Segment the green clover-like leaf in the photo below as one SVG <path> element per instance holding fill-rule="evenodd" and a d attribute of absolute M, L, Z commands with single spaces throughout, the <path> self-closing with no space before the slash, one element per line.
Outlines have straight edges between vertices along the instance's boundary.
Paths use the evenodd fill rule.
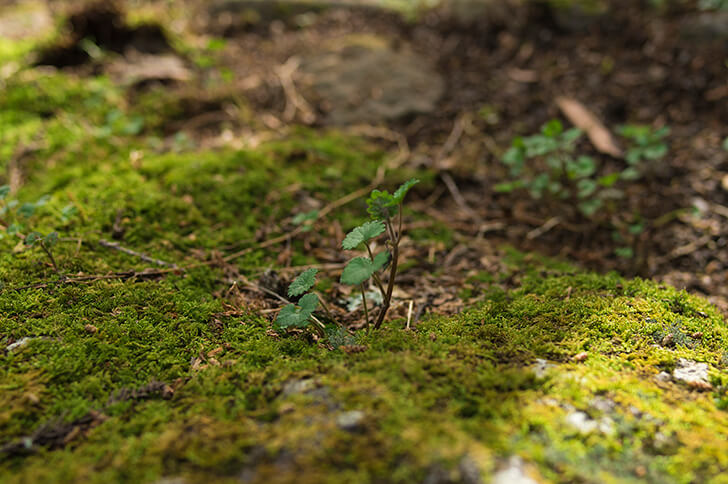
<path fill-rule="evenodd" d="M 289 285 L 288 292 L 288 297 L 294 297 L 302 294 L 308 291 L 315 283 L 315 277 L 318 271 L 316 268 L 310 268 L 303 272 Z"/>
<path fill-rule="evenodd" d="M 367 210 L 373 219 L 388 219 L 394 216 L 397 210 L 397 203 L 394 199 L 393 196 L 386 191 L 375 190 L 371 192 L 370 196 L 367 200 L 368 209 Z"/>
<path fill-rule="evenodd" d="M 390 253 L 387 250 L 376 255 L 372 263 L 373 272 L 380 270 L 389 260 Z"/>
<path fill-rule="evenodd" d="M 0 186 L 0 200 L 4 200 L 10 192 L 10 186 L 8 185 L 2 185 L 4 186 Z"/>
<path fill-rule="evenodd" d="M 420 180 L 413 178 L 404 183 L 396 190 L 392 196 L 394 200 L 398 205 L 402 203 L 406 195 L 410 189 L 420 181 Z"/>
<path fill-rule="evenodd" d="M 310 293 L 303 296 L 299 301 L 300 308 L 296 308 L 295 304 L 289 304 L 281 309 L 274 323 L 274 328 L 278 330 L 293 327 L 303 328 L 310 324 L 310 317 L 317 308 L 319 303 L 318 297 L 314 293 Z"/>
<path fill-rule="evenodd" d="M 301 311 L 309 316 L 317 309 L 319 304 L 319 300 L 317 295 L 313 293 L 309 293 L 300 298 L 298 303 L 301 308 Z"/>
<path fill-rule="evenodd" d="M 24 241 L 24 245 L 29 246 L 33 246 L 36 242 L 44 240 L 43 239 L 43 235 L 38 232 L 31 232 L 25 237 Z"/>
<path fill-rule="evenodd" d="M 58 232 L 51 232 L 42 239 L 44 244 L 49 247 L 52 247 L 56 245 L 58 241 L 59 237 L 59 236 Z"/>
<path fill-rule="evenodd" d="M 36 205 L 31 203 L 25 203 L 19 207 L 17 211 L 17 215 L 24 218 L 30 218 L 35 212 Z"/>
<path fill-rule="evenodd" d="M 376 270 L 374 263 L 370 259 L 362 257 L 358 257 L 351 260 L 347 265 L 342 273 L 340 280 L 342 284 L 357 286 L 368 280 L 373 275 Z"/>
<path fill-rule="evenodd" d="M 300 310 L 296 309 L 295 305 L 289 304 L 280 310 L 274 324 L 274 328 L 278 330 L 281 329 L 285 329 L 291 327 L 297 327 L 302 325 L 308 320 L 308 316 L 302 314 Z"/>
<path fill-rule="evenodd" d="M 367 222 L 360 226 L 355 228 L 349 232 L 342 243 L 342 248 L 346 250 L 351 250 L 356 248 L 362 243 L 366 242 L 382 234 L 385 230 L 385 224 L 379 220 Z"/>

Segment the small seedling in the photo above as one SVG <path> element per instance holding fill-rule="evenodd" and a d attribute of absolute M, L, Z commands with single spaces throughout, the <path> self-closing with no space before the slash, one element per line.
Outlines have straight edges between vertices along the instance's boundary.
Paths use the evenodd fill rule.
<path fill-rule="evenodd" d="M 649 169 L 648 162 L 655 161 L 661 159 L 668 153 L 668 147 L 664 139 L 669 135 L 670 129 L 666 126 L 653 131 L 650 126 L 642 125 L 623 125 L 618 128 L 618 133 L 629 140 L 631 145 L 627 150 L 625 158 L 629 166 L 621 172 L 620 178 L 629 181 L 641 178 Z"/>
<path fill-rule="evenodd" d="M 37 208 L 46 204 L 48 200 L 47 196 L 40 198 L 37 202 L 20 204 L 17 200 L 6 200 L 10 192 L 10 186 L 0 186 L 0 238 L 6 235 L 18 238 L 28 247 L 40 247 L 48 258 L 54 270 L 59 274 L 60 271 L 53 254 L 53 249 L 59 241 L 59 233 L 55 231 L 44 234 L 34 230 L 24 235 L 28 222 L 35 213 Z M 75 212 L 75 207 L 70 206 L 61 210 L 61 219 L 66 222 Z"/>
<path fill-rule="evenodd" d="M 349 231 L 342 243 L 342 248 L 346 250 L 354 250 L 362 246 L 366 248 L 366 256 L 355 257 L 349 261 L 341 275 L 341 283 L 358 287 L 361 291 L 362 302 L 367 328 L 371 325 L 365 283 L 371 279 L 379 290 L 382 298 L 382 306 L 372 326 L 376 329 L 381 326 L 391 304 L 399 257 L 399 245 L 403 236 L 402 213 L 402 205 L 407 192 L 420 180 L 412 179 L 403 184 L 392 194 L 386 191 L 374 190 L 367 201 L 368 212 L 373 219 Z M 280 310 L 274 324 L 275 329 L 312 327 L 322 335 L 326 327 L 314 314 L 321 303 L 329 319 L 334 320 L 327 308 L 316 293 L 310 291 L 316 282 L 317 269 L 312 268 L 301 273 L 291 284 L 288 289 L 288 297 L 300 297 L 297 304 L 289 304 Z M 375 254 L 372 242 L 383 234 L 387 234 L 386 249 Z M 387 286 L 383 283 L 382 272 L 389 270 Z"/>
<path fill-rule="evenodd" d="M 590 217 L 601 207 L 605 199 L 612 194 L 608 189 L 619 179 L 616 175 L 597 176 L 597 162 L 590 156 L 574 156 L 575 145 L 582 135 L 582 131 L 576 128 L 565 130 L 559 120 L 551 120 L 542 127 L 540 133 L 531 136 L 514 138 L 511 147 L 505 154 L 501 161 L 508 167 L 512 181 L 496 185 L 495 190 L 501 192 L 509 192 L 517 190 L 526 190 L 534 200 L 545 198 L 574 202 L 583 215 Z"/>

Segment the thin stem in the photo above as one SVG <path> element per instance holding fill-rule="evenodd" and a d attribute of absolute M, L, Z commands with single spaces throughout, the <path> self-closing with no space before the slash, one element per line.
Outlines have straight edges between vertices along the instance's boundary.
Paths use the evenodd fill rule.
<path fill-rule="evenodd" d="M 373 278 L 382 295 L 383 299 L 386 293 L 384 289 L 383 285 L 379 276 L 375 273 L 374 275 L 373 273 Z M 369 255 L 370 259 L 370 260 L 374 261 L 374 256 L 372 251 L 368 243 L 369 242 L 365 242 L 365 245 Z"/>
<path fill-rule="evenodd" d="M 399 252 L 399 239 L 395 238 L 393 233 L 393 229 L 391 225 L 391 221 L 388 219 L 386 223 L 390 236 L 390 241 L 392 245 L 392 259 L 390 268 L 390 272 L 387 290 L 386 294 L 384 296 L 383 305 L 381 310 L 374 325 L 374 329 L 378 329 L 383 322 L 390 305 L 397 271 Z"/>
<path fill-rule="evenodd" d="M 329 319 L 338 324 L 338 323 L 333 316 L 330 311 L 327 304 L 325 303 L 323 299 L 318 293 L 319 292 L 315 292 L 315 293 L 318 298 L 320 303 Z"/>
<path fill-rule="evenodd" d="M 365 317 L 367 330 L 368 332 L 370 324 L 368 310 L 366 302 L 365 292 L 365 288 L 363 283 L 359 286 L 361 286 L 362 301 L 365 314 Z"/>
<path fill-rule="evenodd" d="M 403 218 L 403 215 L 402 204 L 399 204 L 398 213 L 398 226 L 397 241 L 398 244 L 401 239 L 402 235 Z"/>
<path fill-rule="evenodd" d="M 57 265 L 54 257 L 51 250 L 47 247 L 43 241 L 40 241 L 40 246 L 49 258 L 51 262 L 53 268 L 56 273 L 60 274 L 60 272 Z"/>

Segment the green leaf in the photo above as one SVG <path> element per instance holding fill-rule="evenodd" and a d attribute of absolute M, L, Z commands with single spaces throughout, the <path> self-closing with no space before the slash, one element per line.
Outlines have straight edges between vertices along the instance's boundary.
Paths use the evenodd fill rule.
<path fill-rule="evenodd" d="M 494 186 L 494 191 L 501 193 L 509 193 L 522 186 L 517 182 L 503 182 L 505 183 L 500 183 Z"/>
<path fill-rule="evenodd" d="M 15 223 L 11 223 L 7 228 L 6 230 L 8 234 L 9 235 L 13 236 L 18 234 L 22 232 L 24 228 L 22 224 Z"/>
<path fill-rule="evenodd" d="M 342 243 L 342 248 L 346 250 L 353 250 L 361 244 L 370 240 L 382 234 L 385 230 L 385 224 L 379 220 L 367 222 L 360 226 L 355 228 L 348 233 Z"/>
<path fill-rule="evenodd" d="M 315 277 L 318 271 L 316 268 L 310 268 L 303 272 L 289 285 L 288 292 L 288 297 L 294 297 L 302 294 L 308 291 L 315 283 Z"/>
<path fill-rule="evenodd" d="M 563 129 L 562 123 L 556 119 L 552 119 L 542 126 L 541 131 L 544 136 L 551 137 L 555 137 L 562 133 Z"/>
<path fill-rule="evenodd" d="M 308 221 L 315 221 L 318 216 L 319 210 L 311 210 L 313 211 L 298 214 L 293 217 L 292 222 L 295 225 L 300 225 Z"/>
<path fill-rule="evenodd" d="M 598 209 L 602 207 L 602 201 L 596 197 L 595 199 L 587 200 L 582 202 L 577 205 L 579 209 L 585 216 L 590 217 L 595 214 Z"/>
<path fill-rule="evenodd" d="M 8 185 L 2 185 L 4 186 L 0 186 L 0 200 L 4 200 L 10 192 L 10 186 Z"/>
<path fill-rule="evenodd" d="M 591 179 L 586 178 L 581 180 L 577 183 L 578 193 L 578 198 L 587 198 L 595 192 L 597 188 L 597 183 Z"/>
<path fill-rule="evenodd" d="M 298 327 L 304 325 L 308 320 L 308 316 L 301 313 L 293 304 L 289 304 L 280 310 L 274 324 L 274 329 L 285 329 L 291 327 Z"/>
<path fill-rule="evenodd" d="M 376 270 L 376 269 L 373 263 L 370 259 L 362 257 L 358 257 L 351 260 L 347 265 L 342 273 L 340 280 L 342 284 L 357 286 L 368 280 Z"/>
<path fill-rule="evenodd" d="M 319 303 L 319 300 L 317 295 L 313 293 L 307 293 L 299 300 L 298 304 L 301 308 L 302 314 L 307 314 L 307 317 L 311 315 L 318 307 Z"/>
<path fill-rule="evenodd" d="M 613 186 L 620 178 L 620 173 L 611 173 L 603 176 L 598 179 L 598 183 L 602 186 L 606 188 Z"/>
<path fill-rule="evenodd" d="M 632 248 L 630 247 L 618 247 L 620 248 L 615 248 L 614 253 L 619 257 L 628 259 L 633 257 L 634 256 L 634 252 Z"/>
<path fill-rule="evenodd" d="M 397 211 L 397 203 L 394 199 L 393 196 L 386 191 L 375 190 L 371 191 L 371 196 L 367 200 L 368 210 L 367 210 L 373 219 L 388 219 L 394 216 Z"/>
<path fill-rule="evenodd" d="M 37 242 L 42 240 L 43 238 L 42 234 L 38 232 L 31 232 L 26 236 L 24 240 L 24 244 L 27 246 L 32 246 Z"/>
<path fill-rule="evenodd" d="M 373 264 L 373 270 L 376 271 L 380 270 L 389 260 L 390 255 L 388 251 L 385 251 L 378 254 L 374 257 Z"/>
<path fill-rule="evenodd" d="M 589 177 L 596 172 L 596 163 L 594 159 L 588 156 L 579 156 L 576 161 L 570 167 L 573 171 L 576 178 L 584 178 Z"/>
<path fill-rule="evenodd" d="M 51 232 L 43 238 L 43 241 L 46 246 L 51 247 L 55 246 L 58 242 L 59 236 L 58 232 Z"/>
<path fill-rule="evenodd" d="M 303 296 L 299 301 L 300 310 L 293 304 L 289 304 L 280 310 L 278 315 L 274 324 L 274 329 L 285 329 L 291 327 L 304 327 L 310 324 L 310 318 L 313 312 L 317 309 L 319 302 L 318 297 L 314 294 L 310 293 Z"/>
<path fill-rule="evenodd" d="M 31 203 L 24 203 L 17 211 L 18 216 L 26 218 L 30 218 L 34 213 L 35 211 L 36 205 Z"/>
<path fill-rule="evenodd" d="M 398 205 L 402 203 L 406 195 L 410 189 L 421 180 L 413 178 L 404 183 L 394 192 L 393 197 L 394 200 Z"/>
<path fill-rule="evenodd" d="M 624 180 L 631 181 L 639 179 L 641 176 L 640 172 L 637 169 L 630 167 L 622 171 L 620 175 L 620 178 Z"/>

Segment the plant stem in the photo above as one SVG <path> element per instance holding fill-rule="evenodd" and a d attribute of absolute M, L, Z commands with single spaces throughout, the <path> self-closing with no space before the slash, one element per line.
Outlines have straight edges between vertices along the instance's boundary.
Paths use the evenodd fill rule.
<path fill-rule="evenodd" d="M 373 274 L 373 278 L 382 295 L 383 299 L 385 297 L 386 293 L 386 292 L 381 281 L 381 280 L 377 274 L 375 274 L 377 273 Z M 370 259 L 370 260 L 374 261 L 374 256 L 372 251 L 367 241 L 365 243 Z"/>
<path fill-rule="evenodd" d="M 384 297 L 383 304 L 374 326 L 374 329 L 378 329 L 383 322 L 390 305 L 392 295 L 397 271 L 399 252 L 399 239 L 394 236 L 394 232 L 389 218 L 386 223 L 389 233 L 392 246 L 392 259 L 390 267 L 390 273 L 386 295 L 385 293 Z"/>
<path fill-rule="evenodd" d="M 367 331 L 369 331 L 369 328 L 370 324 L 368 310 L 366 302 L 365 292 L 365 288 L 363 283 L 359 286 L 361 287 L 362 301 L 365 314 L 365 316 Z"/>
<path fill-rule="evenodd" d="M 57 265 L 51 250 L 47 247 L 43 241 L 40 241 L 40 246 L 49 258 L 51 262 L 53 268 L 56 273 L 60 274 L 60 272 Z"/>

